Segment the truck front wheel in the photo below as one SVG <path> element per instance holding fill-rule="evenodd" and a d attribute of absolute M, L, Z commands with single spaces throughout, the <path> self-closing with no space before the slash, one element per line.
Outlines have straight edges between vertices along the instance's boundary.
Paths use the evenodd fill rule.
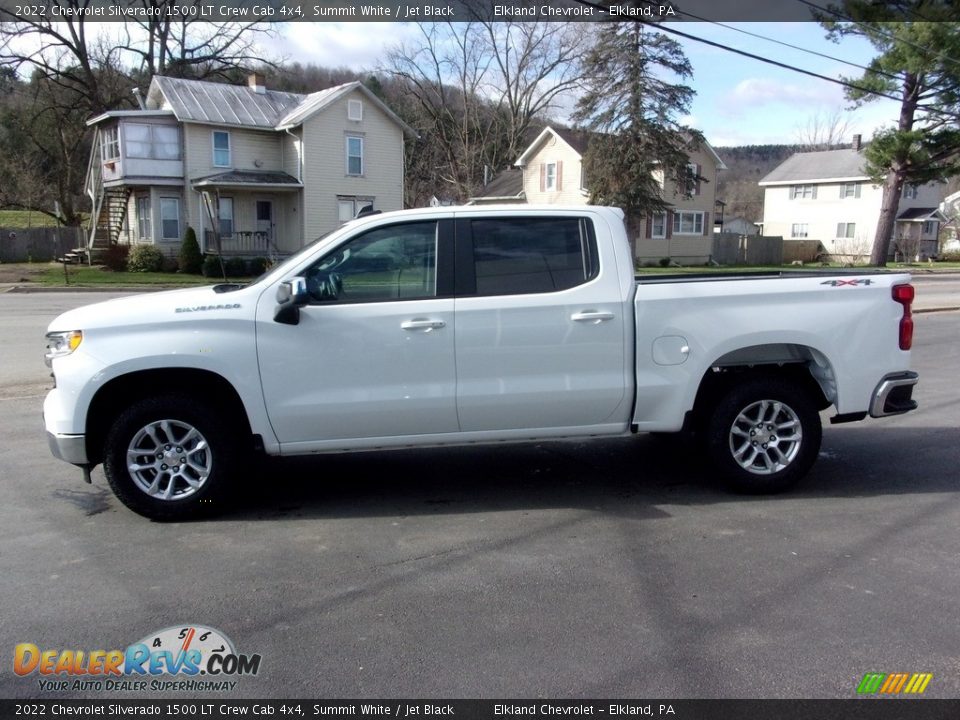
<path fill-rule="evenodd" d="M 114 493 L 131 510 L 149 518 L 159 520 L 178 520 L 217 510 L 223 499 L 228 479 L 236 466 L 235 440 L 230 432 L 231 424 L 218 416 L 214 409 L 187 395 L 171 394 L 139 400 L 119 415 L 107 433 L 104 460 L 104 472 Z"/>
<path fill-rule="evenodd" d="M 738 492 L 757 493 L 776 493 L 789 489 L 807 473 L 818 455 L 822 433 L 820 418 L 814 403 L 797 385 L 781 378 L 754 378 L 732 388 L 719 402 L 708 422 L 706 441 L 711 459 L 730 488 Z"/>

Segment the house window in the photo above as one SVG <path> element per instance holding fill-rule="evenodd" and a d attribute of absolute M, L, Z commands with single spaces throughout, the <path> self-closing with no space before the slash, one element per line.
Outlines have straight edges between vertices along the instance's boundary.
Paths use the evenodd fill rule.
<path fill-rule="evenodd" d="M 218 204 L 219 206 L 218 216 L 219 222 L 219 230 L 221 237 L 228 237 L 233 235 L 234 229 L 234 210 L 233 199 L 228 197 L 221 197 Z"/>
<path fill-rule="evenodd" d="M 935 235 L 937 231 L 937 221 L 928 221 L 923 222 L 923 226 L 922 233 L 925 235 Z"/>
<path fill-rule="evenodd" d="M 124 128 L 125 152 L 126 157 L 163 160 L 180 160 L 180 153 L 179 135 L 177 127 L 132 123 L 125 123 Z"/>
<path fill-rule="evenodd" d="M 102 131 L 101 154 L 103 163 L 116 160 L 120 158 L 119 137 L 118 128 L 115 126 L 107 128 Z"/>
<path fill-rule="evenodd" d="M 338 219 L 341 224 L 349 221 L 355 218 L 357 213 L 362 209 L 373 204 L 373 200 L 369 198 L 344 197 L 340 196 L 337 201 L 338 209 Z"/>
<path fill-rule="evenodd" d="M 231 167 L 231 161 L 230 133 L 225 131 L 213 131 L 212 135 L 213 149 L 213 165 L 216 167 Z"/>
<path fill-rule="evenodd" d="M 673 216 L 673 235 L 699 235 L 703 234 L 703 226 L 704 212 L 675 212 Z"/>
<path fill-rule="evenodd" d="M 860 184 L 855 182 L 851 183 L 845 183 L 840 186 L 840 198 L 856 198 L 860 197 Z"/>
<path fill-rule="evenodd" d="M 545 166 L 545 182 L 544 189 L 547 191 L 557 191 L 557 163 L 553 163 L 547 163 Z"/>
<path fill-rule="evenodd" d="M 915 184 L 904 184 L 902 192 L 902 197 L 905 199 L 916 199 L 918 196 L 918 186 Z"/>
<path fill-rule="evenodd" d="M 808 238 L 808 223 L 794 223 L 791 227 L 791 238 Z"/>
<path fill-rule="evenodd" d="M 665 212 L 656 213 L 651 216 L 651 238 L 664 238 L 666 233 L 666 225 L 667 221 Z"/>
<path fill-rule="evenodd" d="M 855 223 L 838 223 L 836 238 L 854 238 L 856 233 L 855 228 Z"/>
<path fill-rule="evenodd" d="M 359 100 L 348 100 L 347 107 L 348 120 L 357 122 L 362 121 L 363 111 L 363 103 Z"/>
<path fill-rule="evenodd" d="M 152 226 L 150 197 L 146 195 L 137 197 L 136 202 L 137 226 L 138 234 L 140 239 L 152 239 Z"/>
<path fill-rule="evenodd" d="M 791 189 L 791 199 L 814 199 L 817 197 L 816 186 L 811 184 L 805 185 L 794 185 Z"/>
<path fill-rule="evenodd" d="M 363 155 L 363 137 L 348 136 L 346 139 L 346 175 L 359 176 L 363 175 L 364 170 Z"/>
<path fill-rule="evenodd" d="M 177 240 L 180 236 L 180 202 L 179 198 L 160 198 L 160 216 L 161 222 L 162 238 L 166 240 Z"/>
<path fill-rule="evenodd" d="M 686 170 L 685 194 L 689 196 L 700 195 L 698 178 L 700 173 L 698 164 L 694 163 L 687 163 Z"/>

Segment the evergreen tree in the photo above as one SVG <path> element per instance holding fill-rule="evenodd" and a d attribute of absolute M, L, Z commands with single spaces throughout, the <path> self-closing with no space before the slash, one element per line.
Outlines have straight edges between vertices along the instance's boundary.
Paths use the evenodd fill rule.
<path fill-rule="evenodd" d="M 883 186 L 882 206 L 871 253 L 871 265 L 885 266 L 894 231 L 901 193 L 905 184 L 943 181 L 960 173 L 960 59 L 960 23 L 948 21 L 958 19 L 960 12 L 953 3 L 937 4 L 921 0 L 881 3 L 853 0 L 844 5 L 844 15 L 851 22 L 820 19 L 831 38 L 837 41 L 846 36 L 864 36 L 878 52 L 861 77 L 846 79 L 857 87 L 846 90 L 847 96 L 856 106 L 877 99 L 877 92 L 902 98 L 897 125 L 877 131 L 865 152 L 865 171 L 875 183 Z"/>
<path fill-rule="evenodd" d="M 667 36 L 640 23 L 607 23 L 598 31 L 593 45 L 582 61 L 586 91 L 577 104 L 573 120 L 595 133 L 583 158 L 585 183 L 590 190 L 590 203 L 619 206 L 625 210 L 632 240 L 636 234 L 636 224 L 640 217 L 670 208 L 670 197 L 664 197 L 664 187 L 671 186 L 681 191 L 693 180 L 688 174 L 689 155 L 703 140 L 702 134 L 680 124 L 678 117 L 688 113 L 695 92 L 687 85 L 670 80 L 674 77 L 681 80 L 692 76 L 692 69 L 679 44 Z"/>

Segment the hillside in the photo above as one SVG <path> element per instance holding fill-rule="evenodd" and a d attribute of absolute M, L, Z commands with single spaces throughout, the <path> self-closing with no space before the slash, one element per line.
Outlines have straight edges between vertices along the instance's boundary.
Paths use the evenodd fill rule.
<path fill-rule="evenodd" d="M 724 217 L 728 219 L 739 216 L 754 222 L 762 221 L 763 199 L 763 191 L 757 184 L 762 178 L 794 153 L 804 150 L 800 145 L 749 145 L 751 146 L 719 147 L 714 148 L 729 169 L 720 172 L 718 177 L 717 198 L 725 203 Z"/>

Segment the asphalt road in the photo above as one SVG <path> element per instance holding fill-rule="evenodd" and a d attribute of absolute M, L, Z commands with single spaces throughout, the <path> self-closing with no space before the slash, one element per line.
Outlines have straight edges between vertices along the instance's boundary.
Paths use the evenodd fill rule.
<path fill-rule="evenodd" d="M 91 486 L 81 483 L 79 472 L 48 455 L 39 412 L 46 381 L 39 339 L 49 315 L 77 298 L 60 295 L 0 295 L 0 577 L 0 697 L 140 697 L 135 693 L 40 692 L 36 675 L 21 679 L 11 671 L 14 645 L 28 641 L 44 649 L 121 649 L 151 633 L 173 625 L 202 624 L 223 630 L 242 652 L 263 655 L 260 674 L 242 679 L 231 697 L 650 697 L 851 697 L 865 672 L 933 672 L 926 696 L 960 698 L 960 431 L 960 392 L 956 380 L 960 343 L 960 312 L 918 315 L 913 365 L 921 372 L 920 410 L 905 416 L 825 428 L 822 456 L 801 489 L 778 498 L 737 498 L 715 488 L 708 472 L 680 444 L 649 437 L 575 443 L 364 454 L 270 462 L 257 473 L 239 509 L 215 521 L 158 525 L 132 514 L 113 499 L 98 468 Z"/>

